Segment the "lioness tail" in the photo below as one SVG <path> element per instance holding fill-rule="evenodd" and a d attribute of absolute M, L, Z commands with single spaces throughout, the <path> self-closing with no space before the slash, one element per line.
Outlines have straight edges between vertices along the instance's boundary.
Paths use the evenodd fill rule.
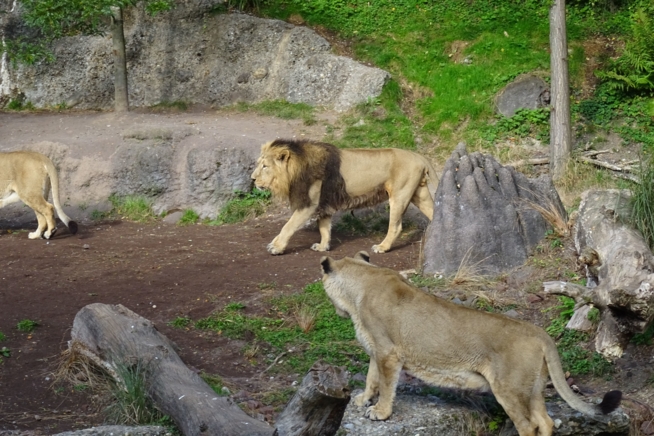
<path fill-rule="evenodd" d="M 59 180 L 57 171 L 52 162 L 48 157 L 45 156 L 44 163 L 50 179 L 52 191 L 53 203 L 58 216 L 67 227 L 72 234 L 76 234 L 78 230 L 78 226 L 76 222 L 68 217 L 62 209 L 59 198 Z"/>

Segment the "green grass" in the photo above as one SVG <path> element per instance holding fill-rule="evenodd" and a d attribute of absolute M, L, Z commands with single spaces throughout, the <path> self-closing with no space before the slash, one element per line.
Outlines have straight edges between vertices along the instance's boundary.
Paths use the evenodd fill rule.
<path fill-rule="evenodd" d="M 264 213 L 266 207 L 271 203 L 271 192 L 265 191 L 254 188 L 249 194 L 241 191 L 237 191 L 234 198 L 227 203 L 221 210 L 219 215 L 215 220 L 207 221 L 207 224 L 212 225 L 233 224 L 241 222 L 252 217 L 258 216 Z"/>
<path fill-rule="evenodd" d="M 556 338 L 562 335 L 568 322 L 574 313 L 575 302 L 572 298 L 565 296 L 558 296 L 558 299 L 561 304 L 560 305 L 551 307 L 544 311 L 558 311 L 557 317 L 551 320 L 551 322 L 549 326 L 545 328 L 546 332 L 552 337 Z"/>
<path fill-rule="evenodd" d="M 642 333 L 636 334 L 631 338 L 631 342 L 637 345 L 652 345 L 652 340 L 654 337 L 654 324 L 652 324 Z"/>
<path fill-rule="evenodd" d="M 182 216 L 177 223 L 179 225 L 188 225 L 195 224 L 199 221 L 200 217 L 199 216 L 196 212 L 191 209 L 187 209 L 183 212 Z"/>
<path fill-rule="evenodd" d="M 1 332 L 0 333 L 0 342 L 5 341 L 7 338 L 5 334 Z"/>
<path fill-rule="evenodd" d="M 92 214 L 92 217 L 102 219 L 110 217 L 116 217 L 137 222 L 148 222 L 157 218 L 152 209 L 153 200 L 148 197 L 141 195 L 131 195 L 121 196 L 113 194 L 108 198 L 112 205 L 112 209 L 108 212 L 104 213 Z"/>
<path fill-rule="evenodd" d="M 179 316 L 166 324 L 169 325 L 169 326 L 182 329 L 190 326 L 192 321 L 191 318 Z"/>
<path fill-rule="evenodd" d="M 271 116 L 283 119 L 302 119 L 305 125 L 312 125 L 316 123 L 315 116 L 315 108 L 305 103 L 290 103 L 284 100 L 275 100 L 271 101 L 265 101 L 260 103 L 250 104 L 241 102 L 232 107 L 239 112 L 252 112 L 260 115 Z"/>
<path fill-rule="evenodd" d="M 8 358 L 11 357 L 11 350 L 5 346 L 4 345 L 1 349 L 0 347 L 0 357 Z M 1 364 L 3 362 L 1 361 L 0 361 Z"/>
<path fill-rule="evenodd" d="M 272 356 L 293 349 L 272 371 L 284 369 L 294 372 L 305 373 L 315 361 L 320 359 L 334 365 L 345 365 L 351 371 L 360 372 L 369 360 L 356 340 L 353 326 L 350 320 L 338 317 L 320 282 L 308 284 L 301 293 L 270 300 L 272 307 L 270 313 L 275 316 L 249 316 L 231 307 L 195 322 L 195 328 L 215 331 L 230 338 L 253 337 L 258 344 L 264 344 Z M 305 332 L 294 320 L 294 315 L 301 311 L 303 307 L 310 307 L 315 318 L 312 328 Z"/>
<path fill-rule="evenodd" d="M 631 201 L 632 211 L 631 216 L 631 220 L 634 225 L 642 234 L 650 248 L 654 251 L 654 160 L 650 157 L 648 161 L 641 166 L 640 178 L 641 183 L 635 185 L 632 191 L 633 195 Z"/>
<path fill-rule="evenodd" d="M 26 319 L 25 319 L 18 322 L 16 327 L 19 331 L 27 333 L 29 333 L 35 330 L 35 328 L 40 324 L 37 322 L 32 320 Z"/>
<path fill-rule="evenodd" d="M 203 380 L 211 387 L 214 392 L 220 396 L 224 396 L 229 395 L 223 388 L 224 386 L 223 381 L 221 377 L 217 375 L 208 374 L 203 372 L 200 375 Z"/>

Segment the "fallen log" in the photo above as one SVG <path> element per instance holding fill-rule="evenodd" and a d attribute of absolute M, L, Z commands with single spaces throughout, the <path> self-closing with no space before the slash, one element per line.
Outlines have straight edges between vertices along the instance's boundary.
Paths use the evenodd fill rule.
<path fill-rule="evenodd" d="M 277 429 L 246 414 L 230 398 L 218 396 L 197 374 L 186 367 L 175 350 L 174 344 L 158 331 L 153 323 L 121 305 L 109 305 L 96 303 L 84 307 L 77 313 L 73 325 L 69 347 L 89 358 L 121 384 L 118 367 L 138 365 L 147 369 L 149 394 L 159 409 L 172 418 L 185 436 L 197 435 L 252 436 L 332 436 L 337 432 L 350 396 L 347 373 L 344 369 L 317 362 L 305 377 L 296 394 L 281 415 Z"/>

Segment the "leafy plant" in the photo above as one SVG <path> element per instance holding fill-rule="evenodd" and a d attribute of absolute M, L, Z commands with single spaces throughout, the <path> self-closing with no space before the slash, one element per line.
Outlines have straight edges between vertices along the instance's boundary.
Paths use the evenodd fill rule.
<path fill-rule="evenodd" d="M 111 384 L 111 392 L 113 400 L 106 408 L 105 412 L 108 422 L 116 424 L 135 425 L 151 424 L 158 421 L 163 415 L 155 406 L 148 393 L 149 389 L 148 383 L 149 373 L 152 369 L 148 364 L 139 361 L 134 364 L 121 363 L 117 364 L 115 369 L 120 381 L 114 380 Z"/>
<path fill-rule="evenodd" d="M 240 311 L 246 308 L 246 305 L 242 303 L 238 302 L 233 302 L 227 304 L 224 309 L 225 311 L 232 312 Z"/>
<path fill-rule="evenodd" d="M 16 326 L 19 331 L 29 333 L 33 331 L 39 324 L 35 321 L 27 319 L 24 319 L 17 323 L 17 326 Z"/>
<path fill-rule="evenodd" d="M 588 334 L 572 330 L 565 330 L 557 345 L 563 368 L 573 374 L 579 375 L 590 374 L 594 376 L 604 376 L 612 373 L 614 369 L 612 364 L 606 360 L 598 353 L 590 351 L 580 346 L 579 344 L 588 340 Z"/>
<path fill-rule="evenodd" d="M 11 355 L 11 350 L 5 346 L 4 345 L 1 349 L 0 347 L 0 356 L 4 357 L 5 358 L 9 358 Z"/>
<path fill-rule="evenodd" d="M 264 213 L 266 206 L 270 204 L 271 200 L 271 192 L 262 190 L 255 188 L 249 193 L 239 191 L 235 192 L 235 198 L 229 201 L 222 209 L 216 220 L 209 221 L 208 224 L 213 225 L 232 224 L 240 222 L 255 216 L 258 216 Z"/>
<path fill-rule="evenodd" d="M 565 296 L 558 296 L 558 299 L 561 304 L 545 310 L 544 312 L 551 311 L 558 311 L 558 316 L 552 320 L 549 326 L 545 328 L 546 332 L 551 336 L 556 338 L 563 334 L 565 330 L 565 327 L 574 313 L 575 302 L 572 298 Z"/>
<path fill-rule="evenodd" d="M 637 345 L 652 345 L 652 338 L 654 338 L 654 324 L 652 324 L 642 333 L 636 334 L 631 338 L 631 342 Z"/>

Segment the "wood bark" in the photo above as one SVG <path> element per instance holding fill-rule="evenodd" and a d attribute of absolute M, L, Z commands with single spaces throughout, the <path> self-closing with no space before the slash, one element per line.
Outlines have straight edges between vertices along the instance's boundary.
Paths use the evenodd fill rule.
<path fill-rule="evenodd" d="M 305 377 L 300 387 L 285 409 L 276 420 L 276 427 L 275 436 L 291 436 L 332 435 L 336 433 L 340 426 L 346 407 L 350 400 L 350 391 L 348 387 L 348 377 L 346 371 L 340 368 L 316 362 Z"/>
<path fill-rule="evenodd" d="M 112 16 L 111 23 L 112 41 L 113 45 L 114 63 L 114 74 L 115 108 L 115 112 L 125 112 L 129 110 L 127 74 L 125 42 L 123 23 L 123 12 L 121 7 L 111 7 Z"/>
<path fill-rule="evenodd" d="M 630 213 L 630 192 L 616 190 L 586 191 L 582 196 L 578 217 L 574 229 L 575 248 L 588 267 L 589 280 L 597 280 L 597 287 L 587 288 L 563 282 L 544 282 L 545 292 L 563 294 L 575 299 L 579 307 L 591 303 L 600 309 L 602 313 L 595 341 L 596 350 L 608 358 L 620 357 L 629 338 L 636 333 L 642 333 L 654 320 L 654 257 L 643 237 L 626 223 Z"/>
<path fill-rule="evenodd" d="M 147 369 L 149 393 L 156 405 L 164 413 L 172 417 L 184 435 L 259 436 L 331 436 L 337 432 L 350 397 L 347 373 L 344 369 L 317 362 L 305 377 L 298 391 L 280 416 L 276 429 L 247 415 L 231 399 L 219 396 L 194 372 L 187 368 L 176 352 L 174 344 L 157 331 L 153 323 L 121 305 L 109 305 L 96 303 L 84 307 L 76 315 L 71 333 L 70 348 L 88 357 L 120 383 L 120 376 L 116 368 L 122 365 L 133 365 L 140 364 Z"/>
<path fill-rule="evenodd" d="M 118 365 L 142 363 L 150 369 L 149 392 L 153 400 L 164 413 L 172 417 L 184 435 L 269 436 L 273 434 L 273 428 L 267 424 L 250 417 L 228 398 L 218 396 L 197 374 L 186 367 L 177 354 L 172 343 L 164 336 L 157 331 L 153 323 L 121 305 L 108 305 L 97 303 L 82 308 L 75 317 L 71 333 L 72 343 L 82 344 L 85 349 L 96 356 L 107 365 L 114 368 Z"/>
<path fill-rule="evenodd" d="M 572 147 L 570 116 L 570 98 L 568 68 L 567 34 L 565 14 L 565 0 L 555 0 L 550 10 L 550 37 L 551 59 L 551 98 L 550 131 L 550 174 L 555 181 L 562 177 L 569 161 Z"/>

